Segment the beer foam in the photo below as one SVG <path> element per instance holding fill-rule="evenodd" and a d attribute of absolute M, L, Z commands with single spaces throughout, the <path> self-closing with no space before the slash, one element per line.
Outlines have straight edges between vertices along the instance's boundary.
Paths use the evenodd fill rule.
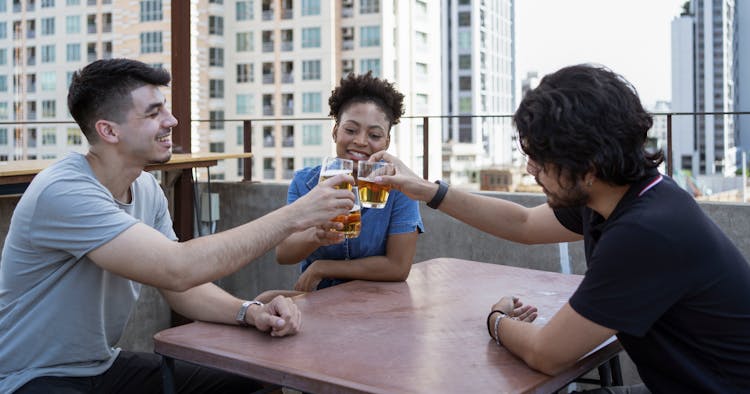
<path fill-rule="evenodd" d="M 350 175 L 352 174 L 352 170 L 340 169 L 328 169 L 321 172 L 321 176 L 330 177 L 331 177 L 342 174 L 346 175 Z"/>

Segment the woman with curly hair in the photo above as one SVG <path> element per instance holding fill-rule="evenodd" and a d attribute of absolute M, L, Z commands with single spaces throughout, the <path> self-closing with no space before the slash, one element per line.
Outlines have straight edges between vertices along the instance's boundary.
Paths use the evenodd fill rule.
<path fill-rule="evenodd" d="M 295 286 L 296 291 L 310 291 L 335 285 L 353 279 L 381 281 L 404 281 L 408 276 L 416 251 L 417 234 L 424 230 L 417 202 L 394 190 L 390 194 L 386 206 L 381 209 L 362 208 L 362 228 L 358 238 L 345 238 L 342 234 L 323 227 L 315 227 L 292 235 L 276 247 L 277 261 L 281 264 L 294 264 L 301 262 L 302 273 Z M 403 112 L 403 95 L 388 81 L 375 77 L 369 72 L 363 75 L 350 74 L 342 79 L 329 98 L 330 116 L 335 120 L 332 135 L 337 157 L 355 161 L 367 161 L 372 154 L 389 148 L 391 127 L 398 123 Z M 318 183 L 321 166 L 314 166 L 297 171 L 289 188 L 287 203 L 291 203 L 307 193 Z"/>

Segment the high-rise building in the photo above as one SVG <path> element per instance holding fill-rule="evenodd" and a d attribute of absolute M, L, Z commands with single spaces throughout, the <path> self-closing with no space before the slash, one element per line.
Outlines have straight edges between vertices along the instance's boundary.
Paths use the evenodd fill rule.
<path fill-rule="evenodd" d="M 442 113 L 451 116 L 443 119 L 443 177 L 453 183 L 478 182 L 478 169 L 491 167 L 519 165 L 522 159 L 517 146 L 509 115 L 513 112 L 515 104 L 515 93 L 514 0 L 485 1 L 475 0 L 443 0 L 442 24 L 443 28 L 443 100 Z"/>
<path fill-rule="evenodd" d="M 672 22 L 672 98 L 672 110 L 676 112 L 693 112 L 699 115 L 676 115 L 673 137 L 673 162 L 675 170 L 690 170 L 695 175 L 714 175 L 733 176 L 737 167 L 737 151 L 735 140 L 737 133 L 735 115 L 726 113 L 735 111 L 737 81 L 736 46 L 738 42 L 735 0 L 693 0 L 688 3 L 684 12 Z"/>
<path fill-rule="evenodd" d="M 735 72 L 737 73 L 735 86 L 736 90 L 737 100 L 736 110 L 743 112 L 750 112 L 750 2 L 741 0 L 736 2 L 736 15 L 737 21 L 736 25 L 737 31 L 735 35 L 737 52 Z M 737 116 L 738 140 L 738 146 L 740 150 L 750 156 L 750 114 L 746 114 Z M 738 167 L 741 168 L 741 162 L 738 160 Z M 741 160 L 741 153 L 737 158 Z"/>
<path fill-rule="evenodd" d="M 327 97 L 343 75 L 369 72 L 394 82 L 405 97 L 406 117 L 392 130 L 390 150 L 418 172 L 424 160 L 429 160 L 430 178 L 440 177 L 441 159 L 436 153 L 424 159 L 421 116 L 438 112 L 441 107 L 440 74 L 440 25 L 430 21 L 439 20 L 439 2 L 420 0 L 409 2 L 373 0 L 232 0 L 186 0 L 178 4 L 191 7 L 191 127 L 193 152 L 237 152 L 243 149 L 242 121 L 252 119 L 253 178 L 271 180 L 291 179 L 294 169 L 319 163 L 323 156 L 335 154 L 331 137 L 333 123 L 328 117 Z M 46 121 L 50 124 L 0 125 L 0 159 L 53 158 L 70 150 L 86 151 L 86 141 L 66 110 L 67 83 L 73 71 L 98 58 L 127 57 L 170 68 L 171 55 L 170 0 L 0 0 L 0 122 Z M 244 173 L 241 160 L 228 161 L 210 170 L 212 179 L 238 179 Z M 427 142 L 431 152 L 441 151 L 441 123 L 433 120 Z"/>

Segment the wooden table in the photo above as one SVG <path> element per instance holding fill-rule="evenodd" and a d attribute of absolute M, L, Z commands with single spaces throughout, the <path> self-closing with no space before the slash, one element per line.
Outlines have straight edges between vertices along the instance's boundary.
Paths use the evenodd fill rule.
<path fill-rule="evenodd" d="M 522 361 L 494 343 L 488 335 L 485 320 L 490 308 L 501 295 L 512 294 L 539 308 L 540 314 L 535 324 L 544 324 L 568 299 L 583 277 L 448 258 L 439 258 L 415 264 L 407 281 L 398 283 L 355 281 L 297 297 L 296 302 L 303 314 L 303 330 L 294 337 L 272 338 L 268 334 L 235 326 L 198 322 L 165 330 L 155 335 L 155 351 L 166 357 L 167 366 L 172 358 L 221 369 L 263 381 L 307 392 L 336 393 L 362 392 L 375 393 L 426 393 L 553 392 L 616 356 L 622 347 L 612 339 L 567 370 L 554 377 L 530 369 Z"/>

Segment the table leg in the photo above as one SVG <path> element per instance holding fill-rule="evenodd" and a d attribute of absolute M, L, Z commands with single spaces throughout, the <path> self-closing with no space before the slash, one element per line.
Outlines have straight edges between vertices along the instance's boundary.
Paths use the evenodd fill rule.
<path fill-rule="evenodd" d="M 162 356 L 162 362 L 161 366 L 164 394 L 173 394 L 177 391 L 175 389 L 174 378 L 174 359 L 166 356 Z"/>
<path fill-rule="evenodd" d="M 612 359 L 609 360 L 609 364 L 612 375 L 613 385 L 616 386 L 623 386 L 623 381 L 621 367 L 619 361 L 619 356 L 615 355 Z"/>

